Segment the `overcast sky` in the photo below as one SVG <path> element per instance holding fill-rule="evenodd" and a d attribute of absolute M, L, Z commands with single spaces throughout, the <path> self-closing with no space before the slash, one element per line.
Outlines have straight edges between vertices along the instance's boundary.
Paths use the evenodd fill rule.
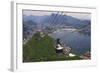
<path fill-rule="evenodd" d="M 53 13 L 57 13 L 59 12 L 55 12 L 43 11 L 38 11 L 28 10 L 24 10 L 23 13 L 23 15 L 31 16 L 30 15 L 38 16 L 51 15 Z M 64 12 L 63 15 L 67 15 L 80 19 L 89 19 L 90 21 L 91 17 L 91 14 L 89 13 L 80 13 L 68 12 Z M 60 15 L 61 13 L 62 12 L 59 13 Z"/>

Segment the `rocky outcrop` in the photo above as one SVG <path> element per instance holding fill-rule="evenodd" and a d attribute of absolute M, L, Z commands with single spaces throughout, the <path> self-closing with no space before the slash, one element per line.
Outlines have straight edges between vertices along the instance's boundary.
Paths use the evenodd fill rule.
<path fill-rule="evenodd" d="M 64 55 L 69 55 L 69 54 L 71 50 L 71 48 L 69 47 L 64 47 L 63 51 Z"/>
<path fill-rule="evenodd" d="M 83 58 L 81 59 L 91 59 L 91 55 L 90 51 L 88 51 L 79 57 Z"/>

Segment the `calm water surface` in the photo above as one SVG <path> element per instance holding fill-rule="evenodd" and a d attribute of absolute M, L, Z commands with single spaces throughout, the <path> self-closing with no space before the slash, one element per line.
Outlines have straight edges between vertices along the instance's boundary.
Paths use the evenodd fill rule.
<path fill-rule="evenodd" d="M 51 34 L 51 38 L 52 37 L 55 39 L 60 38 L 61 42 L 65 44 L 63 45 L 70 46 L 72 48 L 72 52 L 79 55 L 83 54 L 88 51 L 90 51 L 91 45 L 91 37 L 89 35 L 85 35 L 81 33 L 74 31 L 70 31 L 66 30 L 68 31 L 57 31 Z"/>

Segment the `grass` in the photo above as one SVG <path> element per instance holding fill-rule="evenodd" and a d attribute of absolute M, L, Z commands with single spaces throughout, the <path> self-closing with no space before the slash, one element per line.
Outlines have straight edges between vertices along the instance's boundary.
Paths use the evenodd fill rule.
<path fill-rule="evenodd" d="M 56 54 L 54 45 L 55 43 L 54 39 L 49 36 L 45 34 L 46 35 L 42 38 L 39 32 L 35 34 L 34 35 L 27 43 L 23 45 L 23 62 L 34 62 L 49 61 L 54 61 L 69 60 L 77 60 L 81 58 L 79 56 L 71 57 L 67 57 L 67 59 L 64 55 L 60 56 L 59 56 Z"/>

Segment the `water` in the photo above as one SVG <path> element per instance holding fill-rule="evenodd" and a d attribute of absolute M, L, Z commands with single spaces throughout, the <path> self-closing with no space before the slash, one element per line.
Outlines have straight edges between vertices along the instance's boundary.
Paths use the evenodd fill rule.
<path fill-rule="evenodd" d="M 76 31 L 72 31 L 68 30 L 66 31 L 57 31 L 51 34 L 51 38 L 52 37 L 55 39 L 60 38 L 61 42 L 65 44 L 64 45 L 68 46 L 72 48 L 72 52 L 76 54 L 81 55 L 88 51 L 90 51 L 91 45 L 91 37 L 89 35 L 85 35 Z"/>

